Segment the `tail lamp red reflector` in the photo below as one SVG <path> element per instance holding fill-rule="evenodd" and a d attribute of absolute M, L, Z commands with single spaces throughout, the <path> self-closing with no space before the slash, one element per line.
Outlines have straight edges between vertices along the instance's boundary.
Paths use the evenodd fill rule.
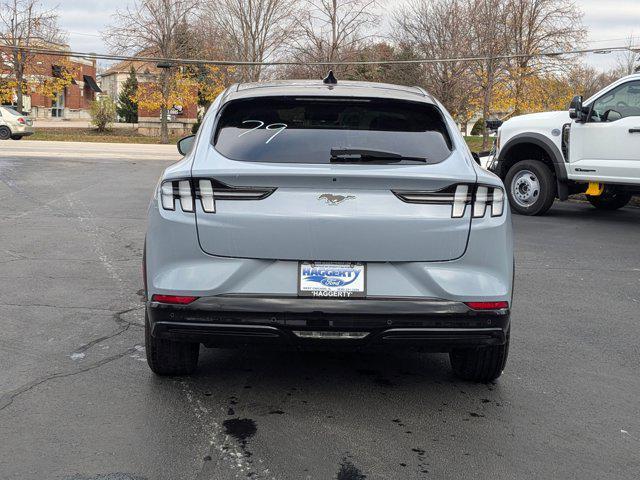
<path fill-rule="evenodd" d="M 172 304 L 177 304 L 182 305 L 189 304 L 193 302 L 198 299 L 198 297 L 192 296 L 185 296 L 163 295 L 153 295 L 152 301 L 161 303 Z"/>
<path fill-rule="evenodd" d="M 25 119 L 21 117 L 20 116 L 17 120 L 21 125 L 25 125 L 26 123 Z"/>
<path fill-rule="evenodd" d="M 505 301 L 500 301 L 496 302 L 464 302 L 467 306 L 474 310 L 497 310 L 509 308 L 509 303 Z"/>

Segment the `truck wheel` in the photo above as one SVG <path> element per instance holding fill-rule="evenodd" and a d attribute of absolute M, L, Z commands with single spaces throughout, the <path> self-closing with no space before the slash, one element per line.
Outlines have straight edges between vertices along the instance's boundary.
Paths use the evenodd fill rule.
<path fill-rule="evenodd" d="M 507 333 L 507 338 L 504 345 L 483 347 L 478 348 L 458 349 L 451 351 L 449 355 L 452 368 L 455 375 L 463 380 L 486 383 L 494 380 L 501 376 L 507 360 L 509 348 L 509 333 Z"/>
<path fill-rule="evenodd" d="M 613 211 L 623 207 L 628 204 L 632 197 L 632 195 L 606 186 L 605 189 L 601 195 L 597 196 L 592 196 L 588 195 L 586 196 L 588 200 L 595 208 L 605 210 Z"/>
<path fill-rule="evenodd" d="M 7 140 L 11 138 L 11 132 L 9 128 L 5 126 L 1 126 L 0 129 L 0 140 Z"/>
<path fill-rule="evenodd" d="M 546 165 L 540 161 L 536 160 L 525 160 L 518 162 L 509 169 L 505 179 L 505 185 L 510 204 L 513 210 L 518 214 L 531 216 L 544 214 L 551 207 L 556 196 L 557 187 L 554 175 Z"/>
<path fill-rule="evenodd" d="M 193 373 L 197 367 L 200 347 L 199 343 L 194 343 L 178 342 L 151 336 L 151 329 L 147 315 L 145 312 L 145 344 L 147 361 L 149 366 L 154 373 L 161 376 L 170 376 L 187 375 Z"/>

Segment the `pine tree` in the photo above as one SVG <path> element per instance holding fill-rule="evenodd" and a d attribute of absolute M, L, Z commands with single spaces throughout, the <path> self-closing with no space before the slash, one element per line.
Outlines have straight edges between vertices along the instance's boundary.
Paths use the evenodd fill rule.
<path fill-rule="evenodd" d="M 127 123 L 137 123 L 138 119 L 138 103 L 132 100 L 138 89 L 138 82 L 135 69 L 132 64 L 129 76 L 125 82 L 119 95 L 117 111 L 118 117 L 122 119 Z"/>

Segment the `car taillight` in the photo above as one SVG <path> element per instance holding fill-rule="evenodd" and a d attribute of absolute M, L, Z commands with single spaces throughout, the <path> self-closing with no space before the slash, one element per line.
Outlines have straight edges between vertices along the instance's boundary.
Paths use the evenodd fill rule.
<path fill-rule="evenodd" d="M 269 187 L 238 187 L 228 185 L 213 179 L 199 178 L 185 179 L 169 180 L 162 183 L 160 189 L 161 204 L 164 210 L 175 210 L 175 201 L 179 201 L 181 208 L 184 212 L 195 212 L 195 201 L 199 199 L 203 212 L 208 213 L 216 213 L 215 202 L 223 200 L 261 200 L 271 195 L 277 189 Z"/>
<path fill-rule="evenodd" d="M 483 185 L 456 184 L 437 191 L 403 191 L 393 190 L 393 192 L 398 198 L 407 203 L 428 204 L 450 204 L 452 208 L 451 214 L 452 218 L 460 218 L 464 217 L 467 205 L 472 204 L 472 217 L 477 218 L 484 217 L 488 209 L 492 217 L 501 216 L 504 210 L 504 191 L 499 187 Z"/>
<path fill-rule="evenodd" d="M 509 308 L 509 303 L 505 301 L 498 301 L 496 302 L 464 302 L 468 307 L 474 310 L 498 310 L 505 309 Z"/>
<path fill-rule="evenodd" d="M 154 294 L 152 297 L 152 301 L 161 303 L 172 304 L 184 305 L 189 304 L 193 302 L 198 299 L 198 297 L 192 296 L 186 296 L 164 295 L 160 295 Z"/>
<path fill-rule="evenodd" d="M 26 123 L 25 119 L 21 117 L 18 117 L 17 122 L 22 125 L 25 125 Z"/>

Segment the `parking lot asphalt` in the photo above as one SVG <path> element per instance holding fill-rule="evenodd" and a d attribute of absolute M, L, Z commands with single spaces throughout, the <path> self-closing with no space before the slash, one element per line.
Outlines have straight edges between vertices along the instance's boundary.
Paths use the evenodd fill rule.
<path fill-rule="evenodd" d="M 113 147 L 94 145 L 6 142 L 0 145 L 0 479 L 4 480 L 258 479 L 633 479 L 640 475 L 640 209 L 631 207 L 605 214 L 581 202 L 557 203 L 546 217 L 514 217 L 517 266 L 510 355 L 504 375 L 493 385 L 479 385 L 458 381 L 451 375 L 445 355 L 404 352 L 389 354 L 374 353 L 203 351 L 198 373 L 190 378 L 156 378 L 144 361 L 141 262 L 147 204 L 160 172 L 178 156 L 166 146 L 142 151 L 137 145 Z"/>

